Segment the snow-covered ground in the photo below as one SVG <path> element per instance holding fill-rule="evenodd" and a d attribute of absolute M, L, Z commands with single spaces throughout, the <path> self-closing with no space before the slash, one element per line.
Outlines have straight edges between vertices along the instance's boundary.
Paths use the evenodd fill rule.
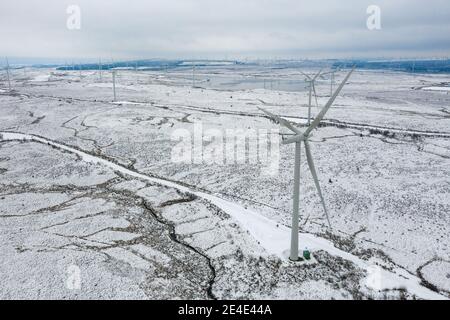
<path fill-rule="evenodd" d="M 287 260 L 293 178 L 293 147 L 280 144 L 280 165 L 275 174 L 267 174 L 262 163 L 177 163 L 171 160 L 174 146 L 173 134 L 182 130 L 193 131 L 196 124 L 223 132 L 232 129 L 278 129 L 257 107 L 261 107 L 303 126 L 307 115 L 307 91 L 282 91 L 283 87 L 236 90 L 235 85 L 218 89 L 199 79 L 196 89 L 189 86 L 192 75 L 189 70 L 162 72 L 119 70 L 116 86 L 118 101 L 112 102 L 111 74 L 104 71 L 101 80 L 95 71 L 57 73 L 50 69 L 29 69 L 26 73 L 13 73 L 13 91 L 9 92 L 5 81 L 0 89 L 0 176 L 1 282 L 0 297 L 5 298 L 138 298 L 144 299 L 203 298 L 345 299 L 374 298 L 450 298 L 450 256 L 450 165 L 450 97 L 444 92 L 426 90 L 448 82 L 448 76 L 359 71 L 355 73 L 311 140 L 316 165 L 333 225 L 333 234 L 328 233 L 313 181 L 302 158 L 300 247 L 312 249 L 313 260 L 297 264 Z M 331 88 L 328 79 L 317 83 L 319 106 L 328 100 Z M 301 81 L 297 70 L 276 70 L 271 77 Z M 70 286 L 74 269 L 81 280 L 81 289 Z M 199 78 L 208 76 L 208 68 L 198 70 Z M 234 78 L 250 77 L 247 69 Z M 335 78 L 338 83 L 345 73 L 338 73 Z"/>
<path fill-rule="evenodd" d="M 423 87 L 422 90 L 431 91 L 437 91 L 450 92 L 450 87 L 446 86 L 445 87 L 443 86 L 435 86 L 431 87 Z"/>

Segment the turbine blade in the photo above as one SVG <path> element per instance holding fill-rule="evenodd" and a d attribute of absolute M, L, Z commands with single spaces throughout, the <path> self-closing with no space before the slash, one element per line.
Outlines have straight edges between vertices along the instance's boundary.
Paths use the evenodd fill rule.
<path fill-rule="evenodd" d="M 312 85 L 313 90 L 316 103 L 316 106 L 319 107 L 318 103 L 316 90 L 315 85 L 315 80 L 314 82 L 313 80 Z"/>
<path fill-rule="evenodd" d="M 301 74 L 303 74 L 306 78 L 307 76 L 308 80 L 312 81 L 310 80 L 312 80 L 310 76 L 305 73 L 301 71 L 300 70 Z"/>
<path fill-rule="evenodd" d="M 316 74 L 312 80 L 313 81 L 315 81 L 321 74 L 322 70 L 321 68 L 317 74 Z"/>
<path fill-rule="evenodd" d="M 307 161 L 310 170 L 317 190 L 321 201 L 330 230 L 332 229 L 327 209 L 324 200 L 321 190 L 316 170 L 314 164 L 310 148 L 309 143 L 306 139 L 304 142 L 305 146 Z"/>
<path fill-rule="evenodd" d="M 284 126 L 292 131 L 297 134 L 301 134 L 300 130 L 299 130 L 293 126 L 290 122 L 262 108 L 259 107 L 257 108 L 266 114 L 276 122 Z"/>
<path fill-rule="evenodd" d="M 347 75 L 335 92 L 332 97 L 331 96 L 329 100 L 327 103 L 323 108 L 318 115 L 307 129 L 303 135 L 308 136 L 311 132 L 313 130 L 317 127 L 333 103 L 348 80 L 355 69 L 355 67 L 353 67 L 353 68 Z"/>

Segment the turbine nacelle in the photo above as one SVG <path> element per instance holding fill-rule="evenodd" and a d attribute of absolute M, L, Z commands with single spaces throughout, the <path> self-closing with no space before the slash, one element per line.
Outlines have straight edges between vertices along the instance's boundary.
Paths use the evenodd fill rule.
<path fill-rule="evenodd" d="M 282 140 L 282 144 L 289 144 L 296 143 L 304 141 L 307 141 L 309 138 L 309 136 L 305 136 L 304 134 L 299 134 L 301 135 L 295 135 L 288 138 L 286 138 Z"/>

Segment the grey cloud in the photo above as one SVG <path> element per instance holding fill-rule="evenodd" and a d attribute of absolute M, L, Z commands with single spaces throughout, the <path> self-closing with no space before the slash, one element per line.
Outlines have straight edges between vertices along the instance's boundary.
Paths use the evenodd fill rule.
<path fill-rule="evenodd" d="M 10 0 L 0 2 L 0 54 L 20 57 L 85 58 L 102 56 L 106 58 L 193 57 L 210 57 L 239 56 L 262 57 L 278 56 L 283 57 L 334 57 L 400 55 L 406 56 L 447 55 L 450 49 L 450 2 L 446 0 L 370 0 L 324 0 L 320 1 L 286 0 L 243 0 L 239 1 L 197 0 L 94 0 L 50 1 Z M 366 27 L 366 8 L 372 4 L 380 5 L 382 15 L 382 31 L 369 31 Z M 66 28 L 66 7 L 72 4 L 80 5 L 82 13 L 82 29 L 77 31 L 71 31 Z"/>

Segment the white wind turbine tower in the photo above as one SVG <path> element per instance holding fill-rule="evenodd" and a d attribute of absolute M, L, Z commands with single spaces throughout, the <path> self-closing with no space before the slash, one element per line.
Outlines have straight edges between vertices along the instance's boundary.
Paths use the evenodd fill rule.
<path fill-rule="evenodd" d="M 192 87 L 195 88 L 195 63 L 193 64 L 192 73 Z"/>
<path fill-rule="evenodd" d="M 330 96 L 334 95 L 333 94 L 333 88 L 335 81 L 335 75 L 340 69 L 340 67 L 333 68 L 332 66 L 332 70 L 326 73 L 322 73 L 322 76 L 330 74 Z"/>
<path fill-rule="evenodd" d="M 333 70 L 330 75 L 330 96 L 332 96 L 333 92 L 333 87 L 335 79 L 335 72 L 337 71 Z"/>
<path fill-rule="evenodd" d="M 113 69 L 112 74 L 113 85 L 113 89 L 114 101 L 116 101 L 116 70 Z"/>
<path fill-rule="evenodd" d="M 136 60 L 135 64 L 134 69 L 136 77 L 136 85 L 140 84 L 139 83 L 139 79 L 138 68 L 138 63 Z"/>
<path fill-rule="evenodd" d="M 7 79 L 8 83 L 9 91 L 11 91 L 11 85 L 10 72 L 9 68 L 10 70 L 9 62 L 7 57 L 5 57 L 6 63 L 6 67 Z"/>
<path fill-rule="evenodd" d="M 299 260 L 298 254 L 299 222 L 299 203 L 300 181 L 300 167 L 301 143 L 303 142 L 305 147 L 307 162 L 310 170 L 324 210 L 327 220 L 329 228 L 331 229 L 331 225 L 317 175 L 313 160 L 309 143 L 309 139 L 312 131 L 317 128 L 323 118 L 354 71 L 354 67 L 348 74 L 323 108 L 307 129 L 303 132 L 286 120 L 275 115 L 265 110 L 260 108 L 260 110 L 267 114 L 272 120 L 287 128 L 295 134 L 288 138 L 283 140 L 283 144 L 288 144 L 295 143 L 295 158 L 294 181 L 293 208 L 291 235 L 290 260 L 295 261 Z"/>
<path fill-rule="evenodd" d="M 99 60 L 99 80 L 102 81 L 102 66 L 101 57 Z"/>
<path fill-rule="evenodd" d="M 312 77 L 302 72 L 301 72 L 307 79 L 308 84 L 309 82 L 309 95 L 308 114 L 308 125 L 310 125 L 311 121 L 311 116 L 312 98 L 312 94 L 314 91 L 315 102 L 316 100 L 316 105 L 318 106 L 317 96 L 315 86 L 315 82 L 320 75 L 322 70 L 320 70 L 316 75 Z"/>

